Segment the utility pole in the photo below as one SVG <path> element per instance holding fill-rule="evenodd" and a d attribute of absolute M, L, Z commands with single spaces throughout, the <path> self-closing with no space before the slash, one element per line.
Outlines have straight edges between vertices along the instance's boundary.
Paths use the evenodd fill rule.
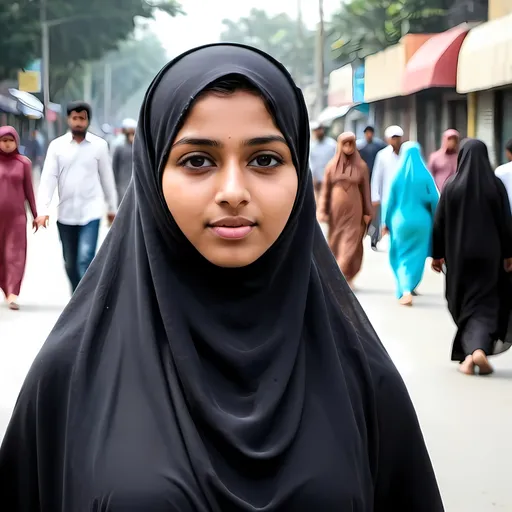
<path fill-rule="evenodd" d="M 112 68 L 110 62 L 105 62 L 104 69 L 104 123 L 110 124 L 110 114 L 112 95 Z"/>
<path fill-rule="evenodd" d="M 321 113 L 324 107 L 324 99 L 325 95 L 324 92 L 325 86 L 324 82 L 325 70 L 324 54 L 325 40 L 324 13 L 323 4 L 323 0 L 318 0 L 319 16 L 319 20 L 317 32 L 317 49 L 316 62 L 317 84 L 317 90 L 316 113 L 317 117 Z"/>
<path fill-rule="evenodd" d="M 92 104 L 92 74 L 91 63 L 87 61 L 84 63 L 83 72 L 84 70 L 83 79 L 83 98 L 86 103 Z"/>
<path fill-rule="evenodd" d="M 301 63 L 301 55 L 304 50 L 303 37 L 303 23 L 302 4 L 302 0 L 297 0 L 297 39 L 295 61 L 295 80 L 298 87 L 301 87 L 302 76 Z"/>
<path fill-rule="evenodd" d="M 42 57 L 42 68 L 41 70 L 42 74 L 43 96 L 44 112 L 46 124 L 48 143 L 50 142 L 51 132 L 51 123 L 48 115 L 50 100 L 50 50 L 49 27 L 47 20 L 46 4 L 46 0 L 40 0 L 40 14 Z"/>

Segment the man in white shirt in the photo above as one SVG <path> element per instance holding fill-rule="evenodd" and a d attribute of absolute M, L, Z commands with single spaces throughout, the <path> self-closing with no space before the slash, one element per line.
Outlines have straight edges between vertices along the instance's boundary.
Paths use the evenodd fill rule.
<path fill-rule="evenodd" d="M 508 163 L 502 165 L 497 168 L 495 172 L 496 176 L 502 181 L 507 191 L 511 209 L 512 211 L 512 139 L 507 142 L 506 147 L 506 154 Z"/>
<path fill-rule="evenodd" d="M 85 102 L 72 102 L 67 108 L 69 132 L 50 143 L 42 172 L 38 196 L 38 208 L 39 216 L 36 220 L 40 227 L 45 227 L 49 220 L 49 209 L 56 187 L 60 198 L 57 216 L 57 224 L 62 245 L 66 271 L 74 292 L 96 254 L 100 221 L 105 211 L 105 197 L 108 205 L 108 221 L 112 224 L 117 208 L 118 200 L 107 142 L 88 132 L 91 116 L 91 107 Z"/>
<path fill-rule="evenodd" d="M 399 154 L 404 134 L 403 129 L 396 125 L 388 127 L 385 131 L 385 136 L 388 146 L 377 153 L 374 165 L 371 181 L 371 196 L 376 218 L 376 228 L 380 230 L 381 218 L 380 220 L 381 205 L 386 203 L 392 181 L 398 169 L 399 158 Z M 372 239 L 372 249 L 377 251 L 377 240 Z"/>

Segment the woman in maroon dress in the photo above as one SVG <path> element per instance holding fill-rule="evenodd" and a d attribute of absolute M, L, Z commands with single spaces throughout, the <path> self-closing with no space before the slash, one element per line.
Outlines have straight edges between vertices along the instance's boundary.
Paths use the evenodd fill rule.
<path fill-rule="evenodd" d="M 32 167 L 29 159 L 19 154 L 19 137 L 17 132 L 13 127 L 5 126 L 0 128 L 0 289 L 4 292 L 10 308 L 14 310 L 19 309 L 17 301 L 25 268 L 27 241 L 27 222 L 25 206 L 25 201 L 28 201 L 34 220 L 37 216 L 32 180 Z M 37 226 L 34 221 L 33 226 L 37 231 Z"/>

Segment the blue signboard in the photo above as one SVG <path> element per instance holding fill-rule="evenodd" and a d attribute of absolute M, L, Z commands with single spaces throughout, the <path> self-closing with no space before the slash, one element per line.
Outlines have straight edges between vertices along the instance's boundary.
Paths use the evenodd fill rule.
<path fill-rule="evenodd" d="M 38 59 L 31 62 L 24 68 L 26 72 L 27 71 L 32 71 L 41 72 L 41 59 Z"/>
<path fill-rule="evenodd" d="M 364 95 L 365 89 L 364 85 L 365 77 L 365 68 L 363 63 L 353 70 L 353 103 L 364 103 Z"/>

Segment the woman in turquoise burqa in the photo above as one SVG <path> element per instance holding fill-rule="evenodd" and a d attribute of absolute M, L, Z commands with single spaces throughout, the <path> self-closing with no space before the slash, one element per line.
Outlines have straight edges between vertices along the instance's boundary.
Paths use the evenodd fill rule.
<path fill-rule="evenodd" d="M 439 194 L 432 176 L 428 170 L 422 157 L 420 144 L 414 142 L 407 142 L 401 147 L 399 168 L 392 183 L 386 204 L 383 209 L 384 232 L 389 232 L 390 238 L 389 260 L 396 279 L 397 291 L 397 297 L 402 305 L 411 306 L 413 302 L 413 295 L 423 276 L 426 259 L 430 256 L 433 225 L 435 211 L 439 198 Z"/>

